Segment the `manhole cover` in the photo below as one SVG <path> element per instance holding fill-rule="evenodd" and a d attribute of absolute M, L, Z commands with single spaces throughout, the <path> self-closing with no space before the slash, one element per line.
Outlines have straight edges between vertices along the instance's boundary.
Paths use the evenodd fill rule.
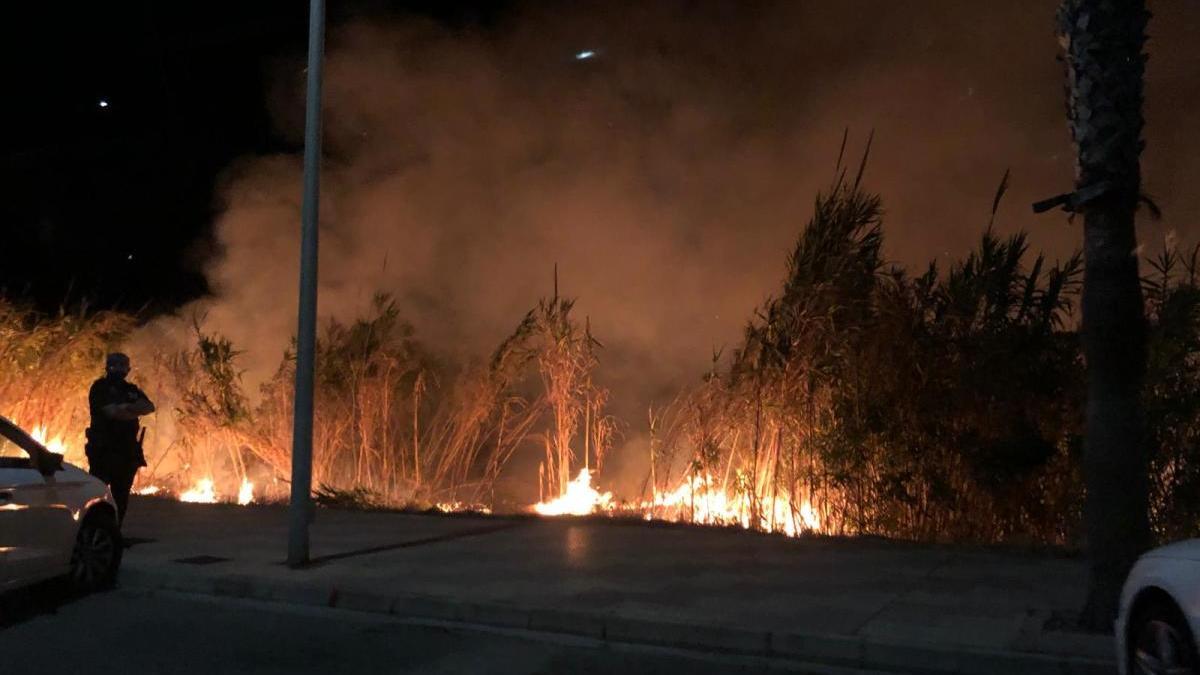
<path fill-rule="evenodd" d="M 229 558 L 220 557 L 208 555 L 201 555 L 177 559 L 174 562 L 186 564 L 199 565 L 205 565 L 229 561 Z"/>

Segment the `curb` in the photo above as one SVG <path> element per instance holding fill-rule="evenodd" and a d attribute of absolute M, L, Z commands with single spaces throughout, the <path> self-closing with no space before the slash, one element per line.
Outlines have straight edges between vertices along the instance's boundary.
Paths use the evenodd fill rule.
<path fill-rule="evenodd" d="M 340 609 L 413 618 L 581 636 L 608 641 L 772 658 L 855 668 L 948 675 L 1108 675 L 1116 672 L 1115 662 L 1089 649 L 1088 656 L 963 648 L 956 649 L 938 645 L 890 642 L 856 636 L 805 634 L 633 618 L 549 608 L 529 608 L 499 603 L 481 603 L 414 594 L 385 594 L 323 582 L 319 585 L 304 582 L 270 581 L 243 574 L 212 576 L 177 574 L 128 567 L 121 572 L 121 587 L 150 591 L 157 590 Z"/>

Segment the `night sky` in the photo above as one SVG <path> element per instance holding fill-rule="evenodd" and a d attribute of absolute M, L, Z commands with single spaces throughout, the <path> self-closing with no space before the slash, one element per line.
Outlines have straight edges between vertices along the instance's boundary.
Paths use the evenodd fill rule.
<path fill-rule="evenodd" d="M 668 401 L 709 367 L 713 352 L 731 353 L 756 306 L 779 289 L 787 252 L 811 215 L 814 193 L 828 186 L 844 130 L 855 159 L 875 132 L 865 185 L 884 199 L 885 256 L 919 271 L 935 259 L 944 270 L 978 244 L 1000 177 L 1011 171 L 1010 189 L 994 223 L 999 234 L 1028 231 L 1032 250 L 1060 260 L 1080 248 L 1081 228 L 1060 212 L 1034 216 L 1030 203 L 1071 189 L 1073 156 L 1063 106 L 1063 75 L 1053 28 L 1057 0 L 1007 2 L 734 0 L 407 1 L 330 0 L 326 51 L 319 308 L 322 318 L 348 322 L 365 315 L 376 292 L 388 292 L 424 347 L 453 364 L 487 356 L 552 286 L 556 269 L 564 292 L 604 345 L 602 375 L 618 418 L 641 421 L 649 404 Z M 302 0 L 145 0 L 112 4 L 42 5 L 36 14 L 2 22 L 6 128 L 0 154 L 1 295 L 29 301 L 42 310 L 112 308 L 135 312 L 146 321 L 134 337 L 170 350 L 188 345 L 194 316 L 240 349 L 248 391 L 274 374 L 295 327 L 307 3 Z M 1200 99 L 1200 2 L 1155 0 L 1146 80 L 1145 189 L 1164 210 L 1161 222 L 1139 221 L 1139 239 L 1153 252 L 1170 236 L 1186 244 L 1200 240 L 1200 120 L 1194 112 Z"/>
<path fill-rule="evenodd" d="M 4 227 L 4 262 L 0 266 L 0 287 L 7 296 L 30 300 L 46 311 L 87 306 L 142 310 L 146 315 L 168 310 L 207 292 L 201 265 L 213 255 L 214 185 L 223 169 L 238 156 L 297 150 L 294 143 L 273 132 L 264 95 L 273 60 L 305 50 L 308 4 L 297 0 L 183 0 L 164 3 L 147 2 L 42 4 L 19 19 L 3 22 L 6 133 L 0 154 L 4 199 L 0 200 L 0 227 Z M 505 4 L 425 2 L 332 2 L 328 12 L 330 26 L 361 18 L 403 21 L 408 15 L 427 18 L 454 29 L 491 21 Z"/>
<path fill-rule="evenodd" d="M 812 195 L 827 184 L 843 129 L 851 129 L 853 153 L 876 131 L 867 185 L 884 196 L 887 255 L 909 267 L 961 257 L 977 243 L 998 178 L 1011 168 L 1011 190 L 996 225 L 1002 232 L 1030 230 L 1034 247 L 1058 259 L 1079 246 L 1081 232 L 1060 213 L 1033 217 L 1028 204 L 1071 188 L 1071 157 L 1053 23 L 1056 0 L 974 3 L 921 0 L 912 3 L 664 0 L 650 3 L 331 0 L 329 4 L 321 268 L 323 314 L 347 320 L 378 290 L 392 291 L 427 343 L 486 354 L 550 285 L 552 268 L 609 347 L 609 365 L 635 386 L 657 383 L 667 392 L 697 371 L 714 349 L 733 343 L 756 304 L 777 289 L 786 251 L 811 213 Z M 271 372 L 295 322 L 300 137 L 307 3 L 299 0 L 145 2 L 49 5 L 3 23 L 6 131 L 0 153 L 0 223 L 5 235 L 0 291 L 49 311 L 84 306 L 138 311 L 144 319 L 188 308 L 202 296 L 211 325 L 248 350 L 253 371 Z M 1196 123 L 1199 6 L 1192 0 L 1155 1 L 1147 76 L 1146 188 L 1167 214 L 1161 223 L 1143 222 L 1139 237 L 1153 248 L 1167 231 L 1193 242 L 1200 203 Z M 587 48 L 598 53 L 584 64 L 572 58 Z"/>

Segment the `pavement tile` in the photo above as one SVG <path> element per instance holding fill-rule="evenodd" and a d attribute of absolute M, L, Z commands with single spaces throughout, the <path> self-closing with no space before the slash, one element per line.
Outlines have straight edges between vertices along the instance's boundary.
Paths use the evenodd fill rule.
<path fill-rule="evenodd" d="M 968 653 L 958 655 L 961 672 L 971 675 L 1116 675 L 1116 666 L 1111 660 L 1093 659 L 1062 659 L 1044 655 L 995 652 L 983 653 Z"/>
<path fill-rule="evenodd" d="M 526 629 L 531 628 L 531 610 L 510 605 L 481 602 L 471 602 L 462 604 L 457 615 L 461 621 L 500 627 Z"/>
<path fill-rule="evenodd" d="M 227 576 L 217 577 L 212 581 L 214 594 L 230 597 L 245 598 L 252 597 L 255 584 L 255 579 L 249 576 L 243 575 L 236 576 Z"/>
<path fill-rule="evenodd" d="M 605 635 L 607 639 L 625 642 L 645 643 L 719 651 L 728 651 L 755 654 L 770 654 L 771 636 L 769 632 L 748 630 L 720 626 L 687 624 L 614 616 L 605 622 Z"/>
<path fill-rule="evenodd" d="M 366 612 L 387 614 L 392 612 L 394 601 L 392 597 L 386 593 L 334 588 L 330 595 L 330 605 L 342 609 Z"/>
<path fill-rule="evenodd" d="M 859 633 L 865 637 L 887 641 L 926 642 L 958 646 L 1004 648 L 1013 642 L 1021 632 L 1026 614 L 1008 609 L 946 607 L 894 602 L 862 627 Z"/>
<path fill-rule="evenodd" d="M 848 603 L 831 596 L 779 594 L 755 594 L 759 601 L 752 605 L 725 594 L 715 594 L 694 600 L 688 607 L 688 615 L 711 617 L 719 622 L 752 628 L 786 632 L 806 632 L 851 635 L 881 610 L 888 599 L 882 598 L 870 602 Z"/>
<path fill-rule="evenodd" d="M 462 603 L 454 600 L 415 596 L 402 596 L 395 597 L 391 612 L 397 615 L 410 617 L 454 621 L 460 620 Z"/>
<path fill-rule="evenodd" d="M 305 583 L 275 583 L 262 585 L 268 590 L 268 599 L 272 601 L 309 606 L 330 606 L 333 599 L 332 587 L 322 585 L 316 585 Z"/>
<path fill-rule="evenodd" d="M 772 649 L 773 653 L 792 658 L 817 662 L 855 666 L 861 664 L 863 659 L 863 638 L 837 635 L 805 634 L 783 632 L 772 634 Z"/>
<path fill-rule="evenodd" d="M 609 619 L 602 615 L 580 611 L 553 609 L 535 609 L 530 612 L 529 628 L 542 631 L 567 633 L 602 639 L 606 636 L 606 625 Z"/>
<path fill-rule="evenodd" d="M 1081 559 L 976 551 L 866 539 L 783 538 L 732 531 L 606 523 L 601 520 L 528 520 L 498 531 L 508 520 L 319 510 L 312 531 L 314 556 L 333 556 L 313 567 L 295 571 L 282 564 L 287 514 L 283 508 L 192 505 L 136 498 L 125 526 L 130 536 L 146 540 L 127 551 L 122 586 L 229 595 L 393 613 L 406 616 L 587 635 L 606 639 L 748 653 L 771 653 L 791 658 L 832 663 L 896 662 L 916 654 L 946 672 L 1042 674 L 1076 666 L 1081 675 L 1112 661 L 1102 656 L 1111 639 L 1076 644 L 1030 632 L 1024 620 L 1030 613 L 1074 608 L 1087 580 Z M 231 560 L 212 565 L 186 565 L 172 561 L 195 555 L 225 556 Z M 956 663 L 939 648 L 948 648 L 962 660 Z M 1054 648 L 1056 657 L 1036 656 Z"/>
<path fill-rule="evenodd" d="M 875 668 L 909 671 L 917 670 L 922 673 L 955 674 L 961 672 L 959 654 L 954 650 L 910 643 L 882 642 L 868 639 L 863 641 L 862 652 L 863 663 Z"/>

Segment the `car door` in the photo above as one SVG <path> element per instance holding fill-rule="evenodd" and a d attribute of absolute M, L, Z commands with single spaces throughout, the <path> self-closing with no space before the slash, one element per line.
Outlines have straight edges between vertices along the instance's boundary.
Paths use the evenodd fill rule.
<path fill-rule="evenodd" d="M 25 558 L 25 550 L 31 543 L 31 538 L 23 507 L 16 502 L 16 485 L 23 480 L 24 471 L 29 465 L 29 460 L 22 450 L 0 436 L 0 590 L 16 583 L 18 575 L 15 561 Z"/>
<path fill-rule="evenodd" d="M 15 507 L 11 504 L 12 496 L 10 488 L 15 478 L 7 466 L 9 456 L 5 453 L 16 448 L 5 439 L 0 436 L 0 590 L 8 587 L 15 579 L 15 575 L 10 568 L 8 558 L 9 551 L 13 550 L 18 544 L 19 535 L 15 529 L 20 525 L 16 520 Z"/>
<path fill-rule="evenodd" d="M 69 564 L 77 523 L 66 498 L 73 486 L 60 484 L 54 475 L 44 476 L 35 468 L 31 459 L 25 452 L 10 443 L 0 449 L 0 547 L 4 548 L 5 586 L 21 585 L 65 572 Z"/>

